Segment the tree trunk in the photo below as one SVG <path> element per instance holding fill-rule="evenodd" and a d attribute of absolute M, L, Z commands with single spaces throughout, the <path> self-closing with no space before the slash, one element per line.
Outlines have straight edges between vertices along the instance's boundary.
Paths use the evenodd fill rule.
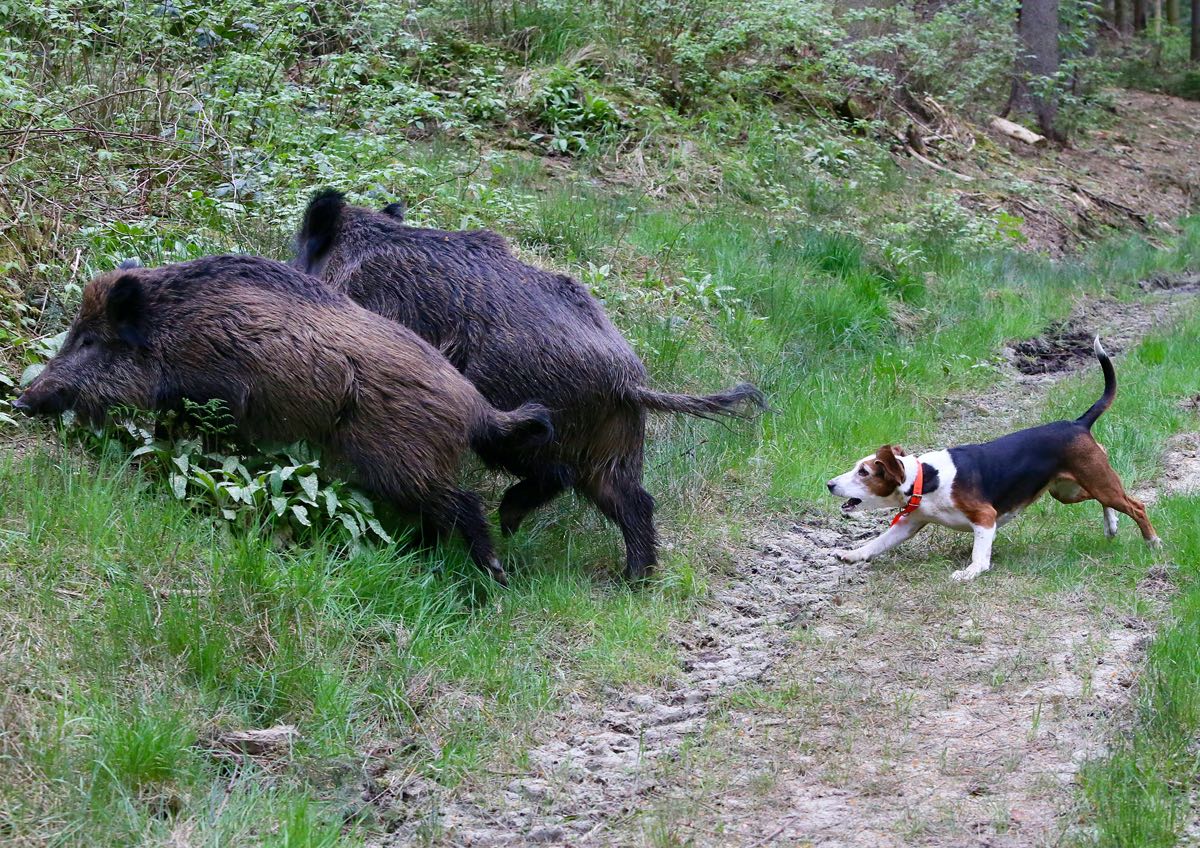
<path fill-rule="evenodd" d="M 1113 19 L 1114 29 L 1123 37 L 1128 36 L 1128 0 L 1114 0 L 1114 14 Z"/>
<path fill-rule="evenodd" d="M 1166 22 L 1169 26 L 1178 27 L 1180 23 L 1180 0 L 1166 0 Z"/>
<path fill-rule="evenodd" d="M 1195 64 L 1200 64 L 1200 0 L 1191 0 L 1191 35 L 1190 58 L 1191 62 Z"/>
<path fill-rule="evenodd" d="M 1058 31 L 1059 27 L 1059 0 L 1022 0 L 1019 12 L 1018 29 L 1022 45 L 1010 105 L 1031 111 L 1036 115 L 1040 129 L 1047 138 L 1057 142 L 1065 142 L 1065 136 L 1056 128 L 1057 106 L 1052 85 L 1047 80 L 1055 76 L 1059 67 Z"/>
<path fill-rule="evenodd" d="M 1146 0 L 1132 0 L 1133 14 L 1132 24 L 1134 33 L 1139 33 L 1145 30 L 1147 22 L 1147 8 Z"/>

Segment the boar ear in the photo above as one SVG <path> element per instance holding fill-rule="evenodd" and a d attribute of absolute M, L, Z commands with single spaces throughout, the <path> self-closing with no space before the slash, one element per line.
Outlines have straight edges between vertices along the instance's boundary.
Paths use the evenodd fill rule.
<path fill-rule="evenodd" d="M 313 196 L 305 212 L 301 227 L 296 237 L 297 265 L 300 269 L 314 276 L 321 276 L 341 223 L 345 205 L 344 196 L 336 190 L 324 189 Z"/>
<path fill-rule="evenodd" d="M 126 274 L 116 280 L 109 292 L 106 304 L 106 314 L 121 340 L 136 348 L 146 347 L 147 343 L 142 330 L 143 325 L 145 300 L 142 285 L 135 275 Z"/>

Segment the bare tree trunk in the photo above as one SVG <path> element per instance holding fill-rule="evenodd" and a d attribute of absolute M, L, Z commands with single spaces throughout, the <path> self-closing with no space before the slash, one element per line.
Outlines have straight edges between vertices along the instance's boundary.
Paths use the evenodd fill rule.
<path fill-rule="evenodd" d="M 1022 45 L 1022 54 L 1019 58 L 1010 103 L 1019 109 L 1026 108 L 1036 114 L 1042 134 L 1056 142 L 1066 142 L 1065 136 L 1056 128 L 1057 106 L 1052 84 L 1048 80 L 1054 78 L 1059 68 L 1058 30 L 1059 26 L 1059 0 L 1022 0 L 1019 11 L 1018 30 Z"/>
<path fill-rule="evenodd" d="M 1129 20 L 1128 9 L 1128 0 L 1114 0 L 1114 14 L 1113 18 L 1114 28 L 1123 38 L 1129 34 L 1128 29 Z"/>
<path fill-rule="evenodd" d="M 1132 0 L 1133 14 L 1133 30 L 1135 34 L 1145 31 L 1147 21 L 1147 15 L 1146 0 Z"/>
<path fill-rule="evenodd" d="M 1163 7 L 1162 0 L 1154 0 L 1154 31 L 1156 37 L 1161 37 L 1162 33 Z"/>
<path fill-rule="evenodd" d="M 1191 34 L 1190 57 L 1191 62 L 1195 64 L 1200 64 L 1200 0 L 1191 0 Z"/>
<path fill-rule="evenodd" d="M 1180 23 L 1180 4 L 1179 0 L 1166 0 L 1166 22 L 1169 26 L 1178 27 Z"/>

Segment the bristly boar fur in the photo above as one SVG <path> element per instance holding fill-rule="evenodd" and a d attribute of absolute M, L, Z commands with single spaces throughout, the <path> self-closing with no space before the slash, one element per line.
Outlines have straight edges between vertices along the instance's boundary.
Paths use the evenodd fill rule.
<path fill-rule="evenodd" d="M 332 464 L 346 466 L 365 487 L 422 518 L 426 531 L 443 536 L 456 529 L 465 539 L 473 560 L 504 583 L 478 495 L 456 488 L 455 479 L 464 452 L 472 447 L 486 458 L 547 441 L 551 435 L 549 413 L 533 403 L 509 412 L 497 412 L 439 352 L 412 332 L 361 307 L 342 294 L 280 262 L 248 256 L 216 256 L 163 267 L 118 269 L 95 278 L 84 290 L 82 304 L 61 350 L 13 406 L 30 414 L 52 414 L 70 408 L 92 421 L 103 417 L 112 406 L 128 405 L 152 410 L 173 409 L 184 401 L 222 400 L 247 438 L 304 439 L 323 446 Z"/>
<path fill-rule="evenodd" d="M 296 267 L 332 283 L 368 309 L 411 328 L 436 347 L 498 408 L 509 409 L 534 400 L 551 409 L 556 441 L 491 457 L 495 463 L 522 478 L 505 493 L 500 507 L 501 531 L 513 533 L 527 514 L 572 486 L 621 528 L 627 549 L 626 574 L 638 578 L 656 563 L 653 499 L 642 486 L 646 410 L 685 413 L 702 417 L 729 415 L 749 417 L 765 406 L 761 392 L 749 383 L 706 397 L 656 392 L 647 387 L 646 368 L 589 292 L 573 278 L 535 268 L 514 258 L 502 236 L 488 230 L 446 231 L 406 226 L 391 206 L 379 212 L 346 204 L 340 193 L 326 189 L 312 198 L 297 236 Z"/>

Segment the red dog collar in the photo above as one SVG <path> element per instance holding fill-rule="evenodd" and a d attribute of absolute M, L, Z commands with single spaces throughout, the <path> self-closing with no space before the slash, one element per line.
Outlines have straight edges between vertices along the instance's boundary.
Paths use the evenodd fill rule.
<path fill-rule="evenodd" d="M 923 489 L 923 465 L 918 458 L 917 465 L 916 477 L 911 495 L 907 503 L 904 507 L 892 520 L 890 526 L 894 526 L 906 516 L 916 510 L 921 504 Z"/>

